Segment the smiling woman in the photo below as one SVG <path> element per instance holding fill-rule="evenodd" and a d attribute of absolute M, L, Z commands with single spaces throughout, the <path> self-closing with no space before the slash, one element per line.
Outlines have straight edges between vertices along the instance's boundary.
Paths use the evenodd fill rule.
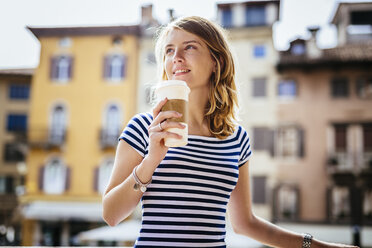
<path fill-rule="evenodd" d="M 249 159 L 252 154 L 249 137 L 244 128 L 235 120 L 235 110 L 237 103 L 234 63 L 222 29 L 217 25 L 201 17 L 187 17 L 176 20 L 163 29 L 159 36 L 156 48 L 160 75 L 162 80 L 176 79 L 186 81 L 190 89 L 188 120 L 188 143 L 181 147 L 167 147 L 164 143 L 165 138 L 182 138 L 177 134 L 165 131 L 169 128 L 185 128 L 182 124 L 170 120 L 181 116 L 178 112 L 161 109 L 168 101 L 166 97 L 154 107 L 152 113 L 140 113 L 132 118 L 120 137 L 111 178 L 103 198 L 103 217 L 109 225 L 115 225 L 130 215 L 140 200 L 142 204 L 142 220 L 140 234 L 135 244 L 135 248 L 146 247 L 226 247 L 226 213 L 228 208 L 231 222 L 235 232 L 251 237 L 269 246 L 278 247 L 328 248 L 353 247 L 322 242 L 312 238 L 309 234 L 302 235 L 282 229 L 258 217 L 253 213 L 250 194 Z M 138 185 L 143 186 L 138 191 Z"/>

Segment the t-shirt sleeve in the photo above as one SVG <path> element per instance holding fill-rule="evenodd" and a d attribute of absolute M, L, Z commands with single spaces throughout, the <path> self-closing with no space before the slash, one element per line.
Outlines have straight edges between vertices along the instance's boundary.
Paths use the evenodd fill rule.
<path fill-rule="evenodd" d="M 125 127 L 118 140 L 124 140 L 132 147 L 143 157 L 148 153 L 147 148 L 148 150 L 148 139 L 149 141 L 148 134 L 148 127 L 151 123 L 152 119 L 151 115 L 147 113 L 142 113 L 134 116 L 128 123 L 126 127 Z"/>
<path fill-rule="evenodd" d="M 248 134 L 244 128 L 240 126 L 241 130 L 240 153 L 238 165 L 240 167 L 246 163 L 248 161 L 252 154 L 250 142 L 250 138 L 249 138 Z"/>

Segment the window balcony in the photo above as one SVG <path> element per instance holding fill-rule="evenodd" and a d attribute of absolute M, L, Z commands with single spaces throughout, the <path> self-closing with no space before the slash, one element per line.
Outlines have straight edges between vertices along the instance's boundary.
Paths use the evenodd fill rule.
<path fill-rule="evenodd" d="M 118 138 L 120 135 L 120 129 L 109 129 L 105 128 L 100 130 L 100 143 L 101 149 L 111 148 L 115 148 L 116 147 L 118 142 Z"/>
<path fill-rule="evenodd" d="M 329 155 L 327 161 L 327 170 L 329 174 L 340 173 L 345 172 L 349 173 L 350 172 L 357 174 L 362 171 L 367 171 L 372 170 L 372 152 L 336 152 L 336 153 Z"/>
<path fill-rule="evenodd" d="M 65 144 L 67 135 L 66 129 L 49 129 L 45 128 L 47 129 L 31 129 L 29 132 L 28 141 L 30 146 L 34 148 L 43 148 L 45 149 L 56 148 L 60 147 Z"/>

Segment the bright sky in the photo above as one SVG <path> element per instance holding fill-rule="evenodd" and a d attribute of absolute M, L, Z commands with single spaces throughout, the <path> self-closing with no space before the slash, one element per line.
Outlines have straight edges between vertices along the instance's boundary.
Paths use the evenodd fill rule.
<path fill-rule="evenodd" d="M 141 5 L 152 3 L 155 17 L 163 23 L 168 19 L 168 9 L 172 7 L 175 11 L 175 16 L 194 15 L 202 16 L 212 20 L 216 20 L 216 3 L 225 2 L 244 2 L 244 0 L 160 0 L 0 0 L 0 68 L 20 68 L 37 67 L 39 60 L 40 45 L 37 40 L 25 27 L 32 26 L 54 27 L 59 26 L 110 25 L 138 24 L 141 16 Z M 318 38 L 318 45 L 323 48 L 336 46 L 336 30 L 329 23 L 339 0 L 281 0 L 280 20 L 274 26 L 274 45 L 279 50 L 284 50 L 288 48 L 288 42 L 299 36 L 308 38 L 307 27 L 315 25 L 322 26 Z M 358 0 L 348 0 L 354 2 Z"/>

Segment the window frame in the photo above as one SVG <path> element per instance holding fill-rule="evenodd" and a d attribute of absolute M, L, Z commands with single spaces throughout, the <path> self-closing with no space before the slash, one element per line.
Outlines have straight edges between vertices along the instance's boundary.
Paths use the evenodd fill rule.
<path fill-rule="evenodd" d="M 30 86 L 31 85 L 27 84 L 11 83 L 8 88 L 8 98 L 11 100 L 18 100 L 22 101 L 27 100 L 30 98 Z"/>
<path fill-rule="evenodd" d="M 298 96 L 298 84 L 296 80 L 294 79 L 281 79 L 278 84 L 277 87 L 277 95 L 280 100 L 293 100 L 297 98 Z M 290 91 L 292 91 L 288 93 L 289 89 L 285 89 L 289 87 L 289 86 L 284 87 L 286 86 L 284 85 L 289 85 L 295 88 L 291 88 Z M 281 91 L 283 91 L 283 87 L 285 88 L 284 92 Z M 282 90 L 281 88 L 282 86 Z M 294 89 L 294 93 L 293 91 Z"/>
<path fill-rule="evenodd" d="M 266 57 L 267 53 L 267 48 L 265 44 L 257 44 L 253 45 L 253 47 L 252 54 L 254 59 L 262 59 Z"/>
<path fill-rule="evenodd" d="M 60 84 L 64 84 L 69 82 L 72 80 L 72 76 L 73 66 L 74 60 L 72 56 L 67 54 L 63 54 L 61 55 L 57 55 L 52 57 L 51 60 L 51 64 L 50 77 L 53 82 Z M 61 63 L 65 61 L 66 61 L 66 65 L 68 65 L 61 68 Z M 65 73 L 64 77 L 61 77 L 61 69 L 64 69 L 63 73 Z"/>
<path fill-rule="evenodd" d="M 245 10 L 245 21 L 244 19 L 245 26 L 250 27 L 263 26 L 267 25 L 267 13 L 265 5 L 246 5 Z"/>
<path fill-rule="evenodd" d="M 127 76 L 127 56 L 123 53 L 116 53 L 112 54 L 108 54 L 104 56 L 103 63 L 103 77 L 106 82 L 115 83 L 119 83 L 123 81 Z M 118 59 L 121 61 L 121 65 L 118 66 L 119 70 L 120 68 L 119 76 L 113 76 L 113 62 L 119 60 L 115 60 L 113 59 Z"/>
<path fill-rule="evenodd" d="M 334 99 L 342 99 L 350 97 L 350 80 L 346 77 L 341 76 L 339 77 L 333 77 L 330 82 L 330 89 L 331 97 Z M 344 89 L 344 92 L 340 92 L 343 91 Z"/>

